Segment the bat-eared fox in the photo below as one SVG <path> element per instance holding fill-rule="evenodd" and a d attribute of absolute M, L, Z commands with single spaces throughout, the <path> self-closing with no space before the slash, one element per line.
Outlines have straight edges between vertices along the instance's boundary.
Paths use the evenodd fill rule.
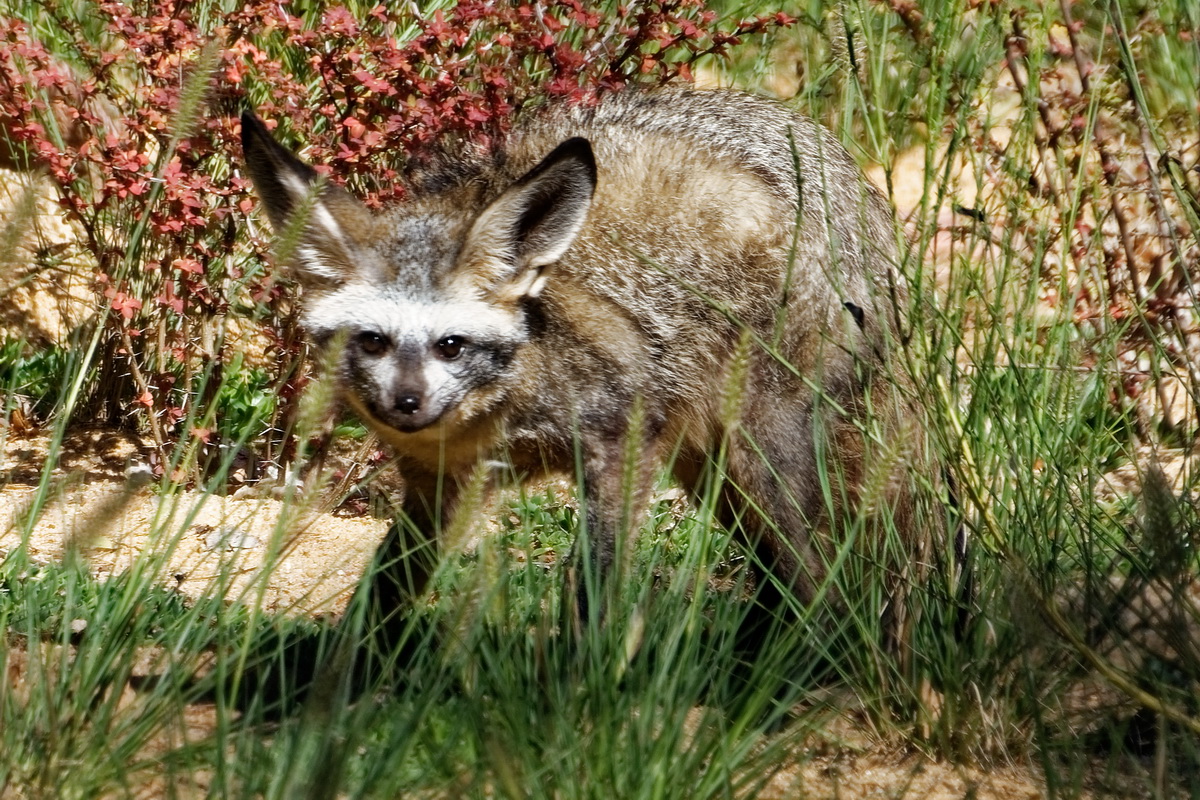
<path fill-rule="evenodd" d="M 502 463 L 524 477 L 558 471 L 581 476 L 588 546 L 583 553 L 601 582 L 616 580 L 618 544 L 638 523 L 657 473 L 667 465 L 686 490 L 702 493 L 716 452 L 722 452 L 723 514 L 801 602 L 815 597 L 838 554 L 840 532 L 882 509 L 917 553 L 913 492 L 903 465 L 922 449 L 888 361 L 905 288 L 897 272 L 897 239 L 888 207 L 829 131 L 773 102 L 733 92 L 628 90 L 589 105 L 552 107 L 528 114 L 499 145 L 447 149 L 417 158 L 405 179 L 406 200 L 376 215 L 274 141 L 261 121 L 248 112 L 241 125 L 247 170 L 276 231 L 291 236 L 289 266 L 303 287 L 303 327 L 328 354 L 344 400 L 397 452 L 406 485 L 405 511 L 417 527 L 443 527 L 481 465 Z M 385 547 L 402 550 L 395 533 Z"/>

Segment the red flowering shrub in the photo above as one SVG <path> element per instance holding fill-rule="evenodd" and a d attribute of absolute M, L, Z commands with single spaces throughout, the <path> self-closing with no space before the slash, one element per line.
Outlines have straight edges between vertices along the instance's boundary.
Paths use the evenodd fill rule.
<path fill-rule="evenodd" d="M 241 316 L 241 328 L 258 325 L 274 342 L 274 393 L 288 401 L 302 379 L 288 307 L 264 258 L 270 242 L 248 217 L 254 206 L 247 181 L 239 176 L 238 111 L 248 105 L 278 124 L 282 139 L 307 145 L 305 155 L 376 206 L 396 198 L 396 176 L 413 148 L 448 135 L 488 140 L 503 135 L 516 111 L 549 98 L 582 103 L 631 83 L 687 79 L 697 58 L 720 54 L 747 35 L 791 22 L 783 15 L 756 19 L 722 30 L 699 0 L 654 0 L 626 5 L 580 0 L 556 0 L 543 4 L 489 0 L 463 0 L 450 8 L 415 14 L 416 6 L 307 3 L 294 11 L 285 0 L 250 0 L 233 14 L 222 14 L 216 3 L 145 0 L 52 6 L 53 19 L 0 19 L 0 163 L 47 171 L 62 206 L 79 227 L 94 265 L 96 295 L 107 308 L 98 350 L 100 370 L 85 407 L 113 418 L 138 413 L 161 446 L 189 428 L 189 414 L 203 414 L 199 376 L 224 364 L 223 319 Z"/>

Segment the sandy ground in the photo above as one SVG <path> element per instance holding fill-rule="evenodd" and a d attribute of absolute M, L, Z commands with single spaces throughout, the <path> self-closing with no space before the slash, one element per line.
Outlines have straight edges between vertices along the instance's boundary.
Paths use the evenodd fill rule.
<path fill-rule="evenodd" d="M 261 605 L 272 612 L 323 614 L 340 612 L 388 527 L 388 522 L 367 517 L 346 517 L 312 510 L 319 498 L 303 497 L 286 505 L 272 496 L 237 499 L 183 491 L 164 495 L 152 485 L 125 479 L 126 464 L 137 464 L 139 455 L 130 437 L 114 433 L 86 432 L 66 450 L 63 466 L 55 471 L 51 500 L 31 528 L 29 524 L 45 439 L 9 439 L 0 472 L 10 479 L 0 489 L 0 553 L 15 549 L 25 537 L 29 554 L 36 562 L 58 561 L 69 548 L 82 554 L 98 577 L 105 577 L 128 569 L 140 552 L 162 553 L 162 582 L 193 598 L 213 593 L 216 581 L 228 579 L 226 595 L 234 601 L 262 592 Z"/>

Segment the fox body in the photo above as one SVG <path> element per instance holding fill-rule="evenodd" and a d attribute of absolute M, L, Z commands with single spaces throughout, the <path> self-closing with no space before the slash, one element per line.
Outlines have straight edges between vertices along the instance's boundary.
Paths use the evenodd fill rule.
<path fill-rule="evenodd" d="M 635 525 L 656 471 L 668 463 L 684 486 L 696 493 L 718 444 L 727 453 L 725 510 L 803 601 L 812 597 L 828 569 L 832 510 L 854 507 L 864 475 L 863 407 L 877 383 L 894 315 L 876 302 L 904 291 L 894 275 L 895 236 L 888 208 L 831 133 L 767 100 L 730 92 L 626 91 L 587 107 L 554 107 L 528 116 L 496 147 L 423 156 L 406 178 L 406 201 L 376 215 L 279 146 L 253 115 L 242 119 L 247 169 L 277 231 L 295 233 L 290 264 L 304 287 L 303 325 L 317 343 L 331 348 L 338 382 L 349 404 L 399 455 L 407 486 L 406 512 L 425 526 L 446 522 L 478 465 L 501 461 L 524 475 L 581 469 L 593 565 L 610 573 L 621 536 Z M 823 468 L 844 488 L 828 499 L 818 475 Z M 903 428 L 902 412 L 884 413 L 885 429 Z M 906 497 L 891 497 L 901 525 Z"/>

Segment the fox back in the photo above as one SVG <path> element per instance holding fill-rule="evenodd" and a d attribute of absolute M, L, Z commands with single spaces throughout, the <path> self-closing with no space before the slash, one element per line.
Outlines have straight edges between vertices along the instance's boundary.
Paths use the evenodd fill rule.
<path fill-rule="evenodd" d="M 828 572 L 832 515 L 855 510 L 864 476 L 863 415 L 872 386 L 881 382 L 893 316 L 879 301 L 904 295 L 895 267 L 895 234 L 887 206 L 833 136 L 816 124 L 765 100 L 730 92 L 626 91 L 590 107 L 554 107 L 529 116 L 498 147 L 423 154 L 406 177 L 406 201 L 377 216 L 276 144 L 256 117 L 243 117 L 247 169 L 277 231 L 294 234 L 291 265 L 304 287 L 303 324 L 314 340 L 334 354 L 337 380 L 348 403 L 398 452 L 408 488 L 406 511 L 429 525 L 452 514 L 460 489 L 480 464 L 500 460 L 525 474 L 582 468 L 593 565 L 610 572 L 621 536 L 638 523 L 627 511 L 645 502 L 656 471 L 668 464 L 685 487 L 697 493 L 718 443 L 727 450 L 725 510 L 801 599 L 810 599 Z M 893 408 L 883 411 L 884 436 L 902 436 L 906 412 Z M 902 487 L 889 499 L 904 526 L 908 499 Z M 844 487 L 830 502 L 820 475 L 836 475 Z M 640 453 L 632 481 L 626 464 L 630 452 Z"/>

